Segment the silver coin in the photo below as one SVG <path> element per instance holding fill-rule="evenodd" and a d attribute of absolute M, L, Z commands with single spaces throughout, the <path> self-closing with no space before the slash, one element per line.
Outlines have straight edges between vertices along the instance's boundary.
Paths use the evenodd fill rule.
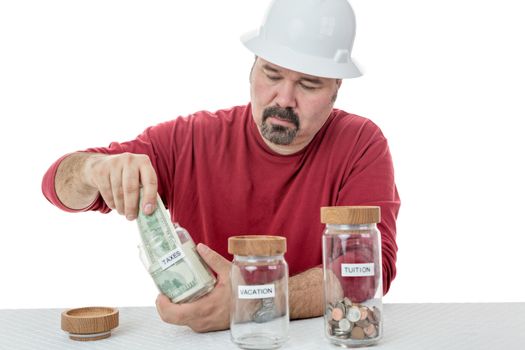
<path fill-rule="evenodd" d="M 272 308 L 274 307 L 274 299 L 272 298 L 263 298 L 262 301 L 262 305 L 263 307 Z"/>
<path fill-rule="evenodd" d="M 339 321 L 338 326 L 342 331 L 347 332 L 351 330 L 352 326 L 351 322 L 348 319 L 344 318 L 343 319 Z"/>
<path fill-rule="evenodd" d="M 341 336 L 350 334 L 349 330 L 348 332 L 347 330 L 346 332 L 339 329 L 336 330 L 335 329 L 333 334 L 337 336 Z"/>
<path fill-rule="evenodd" d="M 344 302 L 341 301 L 336 303 L 335 307 L 341 309 L 343 312 L 343 317 L 345 316 L 347 312 L 347 308 L 344 303 Z"/>
<path fill-rule="evenodd" d="M 336 338 L 341 339 L 348 339 L 350 338 L 350 334 L 342 334 L 340 335 L 335 335 Z"/>
<path fill-rule="evenodd" d="M 333 327 L 338 327 L 339 323 L 338 321 L 333 320 L 329 320 L 328 322 L 328 326 L 329 325 Z"/>
<path fill-rule="evenodd" d="M 271 321 L 274 317 L 274 310 L 260 309 L 254 314 L 253 319 L 253 321 L 257 323 L 263 323 Z"/>
<path fill-rule="evenodd" d="M 260 308 L 254 313 L 253 317 L 253 321 L 257 323 L 263 323 L 267 322 L 271 320 L 275 317 L 276 313 L 275 306 L 273 298 L 265 298 L 263 299 L 262 300 L 262 304 Z"/>
<path fill-rule="evenodd" d="M 328 319 L 331 319 L 332 312 L 333 308 L 333 305 L 329 303 L 328 303 L 325 308 L 325 314 Z"/>
<path fill-rule="evenodd" d="M 361 316 L 361 312 L 359 308 L 355 306 L 353 306 L 347 311 L 346 316 L 346 318 L 351 322 L 356 322 L 360 320 Z"/>
<path fill-rule="evenodd" d="M 331 309 L 326 309 L 325 316 L 326 319 L 329 320 L 331 319 L 332 311 Z"/>
<path fill-rule="evenodd" d="M 352 306 L 352 302 L 351 301 L 348 297 L 344 297 L 343 302 L 347 308 L 351 307 Z"/>

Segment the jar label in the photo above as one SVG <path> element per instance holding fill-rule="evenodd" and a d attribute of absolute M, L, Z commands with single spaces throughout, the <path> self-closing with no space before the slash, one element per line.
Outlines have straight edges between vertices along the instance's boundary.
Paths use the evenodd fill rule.
<path fill-rule="evenodd" d="M 374 263 L 349 264 L 342 263 L 341 266 L 341 277 L 354 277 L 373 276 L 375 275 L 374 268 Z"/>
<path fill-rule="evenodd" d="M 170 267 L 174 265 L 174 264 L 185 257 L 183 250 L 179 247 L 177 247 L 177 248 L 171 251 L 167 254 L 161 257 L 158 261 L 160 266 L 161 266 L 162 270 L 165 270 Z"/>
<path fill-rule="evenodd" d="M 275 284 L 265 284 L 263 285 L 246 285 L 248 286 L 242 285 L 238 286 L 238 295 L 239 299 L 254 299 L 267 298 L 271 298 L 275 297 Z"/>

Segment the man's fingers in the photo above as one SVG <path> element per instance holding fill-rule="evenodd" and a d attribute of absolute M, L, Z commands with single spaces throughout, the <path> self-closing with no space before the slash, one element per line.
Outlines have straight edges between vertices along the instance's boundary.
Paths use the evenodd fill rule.
<path fill-rule="evenodd" d="M 178 325 L 186 325 L 191 318 L 191 314 L 189 314 L 187 309 L 186 304 L 176 304 L 172 303 L 168 297 L 163 294 L 159 294 L 157 298 L 156 303 L 157 310 L 162 320 L 165 322 Z"/>
<path fill-rule="evenodd" d="M 154 212 L 156 205 L 157 183 L 157 177 L 154 169 L 148 156 L 143 154 L 122 153 L 122 154 L 94 156 L 92 160 L 87 168 L 85 176 L 98 190 L 109 208 L 117 210 L 119 214 L 124 215 L 130 220 L 136 219 L 138 212 L 138 202 L 140 187 L 141 183 L 144 188 L 143 206 L 141 209 L 148 215 Z"/>
<path fill-rule="evenodd" d="M 124 199 L 122 185 L 122 168 L 111 169 L 110 176 L 110 180 L 113 197 L 115 208 L 119 214 L 124 215 Z"/>
<path fill-rule="evenodd" d="M 132 220 L 137 217 L 138 209 L 139 192 L 140 190 L 138 169 L 134 168 L 124 168 L 122 175 L 122 183 L 124 195 L 124 214 L 128 220 Z"/>
<path fill-rule="evenodd" d="M 144 214 L 148 215 L 152 214 L 156 207 L 157 183 L 157 177 L 155 172 L 148 158 L 140 167 L 140 178 L 143 188 L 143 202 L 141 210 L 143 210 Z"/>
<path fill-rule="evenodd" d="M 216 252 L 200 242 L 197 246 L 197 250 L 199 254 L 212 270 L 216 272 L 219 275 L 228 275 L 230 270 L 231 264 L 229 261 Z"/>
<path fill-rule="evenodd" d="M 170 301 L 165 295 L 159 293 L 156 304 L 159 315 L 164 322 L 179 325 L 186 325 L 196 332 L 205 332 L 213 330 L 226 329 L 229 323 L 229 317 L 224 325 L 215 325 L 218 315 L 213 313 L 217 305 L 224 305 L 217 301 L 217 296 L 213 297 L 213 291 L 211 293 L 191 303 L 175 304 Z M 226 315 L 230 309 L 228 304 Z M 224 312 L 221 312 L 220 316 L 224 316 Z"/>
<path fill-rule="evenodd" d="M 104 201 L 107 205 L 109 208 L 114 209 L 115 207 L 115 203 L 113 198 L 113 194 L 109 180 L 109 178 L 101 178 L 100 180 L 99 178 L 100 183 L 96 183 L 98 190 Z"/>
<path fill-rule="evenodd" d="M 179 318 L 177 314 L 177 305 L 172 303 L 169 298 L 162 294 L 159 294 L 157 298 L 156 303 L 157 310 L 161 318 L 165 322 L 175 324 L 181 324 Z"/>

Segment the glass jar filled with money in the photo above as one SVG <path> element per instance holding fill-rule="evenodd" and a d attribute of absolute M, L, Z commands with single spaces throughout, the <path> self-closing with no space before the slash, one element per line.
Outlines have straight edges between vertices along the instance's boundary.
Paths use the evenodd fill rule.
<path fill-rule="evenodd" d="M 331 343 L 345 347 L 358 347 L 376 344 L 381 338 L 383 332 L 382 311 L 382 273 L 381 240 L 379 231 L 376 224 L 380 222 L 380 207 L 340 206 L 342 207 L 321 207 L 321 222 L 327 225 L 323 235 L 323 258 L 325 313 L 325 335 Z"/>
<path fill-rule="evenodd" d="M 145 215 L 141 209 L 137 218 L 137 222 L 142 242 L 139 246 L 141 260 L 153 279 L 158 289 L 175 303 L 190 302 L 206 294 L 214 288 L 216 279 L 198 253 L 195 245 L 188 232 L 177 224 L 173 224 L 167 211 L 158 193 L 156 210 L 150 215 Z M 142 194 L 139 205 L 142 207 Z"/>
<path fill-rule="evenodd" d="M 288 296 L 288 266 L 284 258 L 286 250 L 286 238 L 277 236 L 252 235 L 230 237 L 228 241 L 228 252 L 234 255 L 230 276 L 231 280 L 232 294 L 230 320 L 230 329 L 232 341 L 244 349 L 274 349 L 279 347 L 288 339 L 289 319 Z"/>

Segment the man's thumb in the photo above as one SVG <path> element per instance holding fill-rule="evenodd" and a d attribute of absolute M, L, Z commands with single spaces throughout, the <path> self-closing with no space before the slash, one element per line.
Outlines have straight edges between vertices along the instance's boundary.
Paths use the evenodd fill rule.
<path fill-rule="evenodd" d="M 231 263 L 226 259 L 216 252 L 204 244 L 200 242 L 197 246 L 197 250 L 200 255 L 210 268 L 214 271 L 219 275 L 225 274 L 229 274 Z"/>

